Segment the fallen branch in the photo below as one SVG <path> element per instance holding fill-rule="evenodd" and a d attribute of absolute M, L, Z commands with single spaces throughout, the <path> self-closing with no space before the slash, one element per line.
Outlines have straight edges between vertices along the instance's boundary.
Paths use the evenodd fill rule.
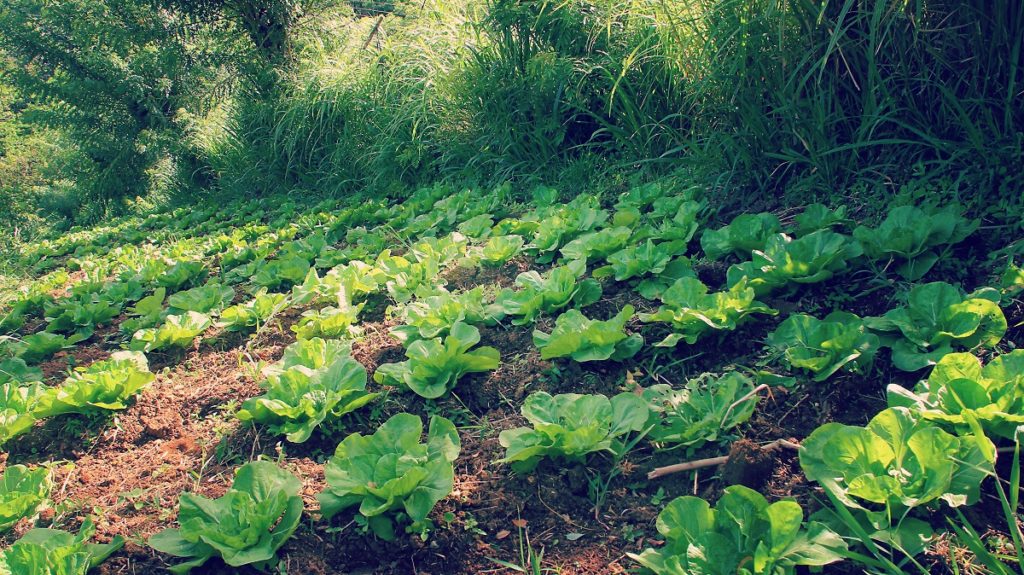
<path fill-rule="evenodd" d="M 651 480 L 656 479 L 671 474 L 709 467 L 722 465 L 728 462 L 730 456 L 721 456 L 675 464 L 657 468 L 648 473 L 647 479 Z M 784 439 L 780 439 L 761 446 L 760 450 L 767 450 L 779 447 L 794 450 L 799 450 L 801 445 Z"/>
<path fill-rule="evenodd" d="M 377 34 L 381 26 L 384 16 L 385 15 L 381 14 L 376 21 L 370 33 L 362 47 L 362 50 L 366 50 L 376 34 Z"/>

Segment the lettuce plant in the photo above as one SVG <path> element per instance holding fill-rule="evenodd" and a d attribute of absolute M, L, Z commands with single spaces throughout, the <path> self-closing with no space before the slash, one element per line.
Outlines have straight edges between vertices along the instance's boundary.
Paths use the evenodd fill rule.
<path fill-rule="evenodd" d="M 471 290 L 458 294 L 452 294 L 441 288 L 435 295 L 416 300 L 402 307 L 399 315 L 404 323 L 389 330 L 394 336 L 407 345 L 418 339 L 430 339 L 447 335 L 456 322 L 491 325 L 498 319 L 493 316 L 484 304 L 484 295 L 482 285 Z"/>
<path fill-rule="evenodd" d="M 537 230 L 540 224 L 536 221 L 530 221 L 512 217 L 501 219 L 493 228 L 492 234 L 499 237 L 505 235 L 516 235 L 522 237 L 533 237 Z"/>
<path fill-rule="evenodd" d="M 250 278 L 253 283 L 259 286 L 272 289 L 286 284 L 291 285 L 297 284 L 303 281 L 311 267 L 309 260 L 299 256 L 288 256 L 280 259 L 269 260 L 257 265 L 255 271 Z"/>
<path fill-rule="evenodd" d="M 234 290 L 230 287 L 214 282 L 202 286 L 175 293 L 168 298 L 168 314 L 175 315 L 190 311 L 208 314 L 220 312 L 224 307 L 230 303 L 234 296 Z"/>
<path fill-rule="evenodd" d="M 635 394 L 627 392 L 609 398 L 603 395 L 562 394 L 554 396 L 542 391 L 529 395 L 521 408 L 522 415 L 534 426 L 517 428 L 501 431 L 498 441 L 507 451 L 500 463 L 510 463 L 516 472 L 532 472 L 544 457 L 563 459 L 572 462 L 583 462 L 589 453 L 606 452 L 622 455 L 626 448 L 628 435 L 645 430 L 650 412 L 645 401 Z"/>
<path fill-rule="evenodd" d="M 954 351 L 954 346 L 965 349 L 996 345 L 1007 330 L 1007 320 L 995 300 L 987 299 L 988 291 L 974 296 L 963 296 L 956 287 L 944 282 L 933 282 L 914 286 L 909 293 L 906 306 L 891 310 L 880 317 L 866 318 L 867 325 L 874 330 L 887 333 L 882 342 L 892 346 L 892 359 L 897 368 L 906 371 L 915 371 L 934 364 L 945 355 Z"/>
<path fill-rule="evenodd" d="M 151 328 L 159 324 L 164 312 L 163 302 L 166 296 L 166 288 L 159 287 L 152 294 L 139 300 L 136 304 L 128 309 L 128 315 L 133 316 L 123 321 L 119 327 L 122 333 L 133 334 L 140 329 Z"/>
<path fill-rule="evenodd" d="M 4 360 L 0 361 L 0 384 L 5 384 L 11 382 L 21 384 L 41 381 L 43 377 L 42 371 L 38 368 L 28 366 L 26 362 L 20 358 L 9 358 Z"/>
<path fill-rule="evenodd" d="M 117 535 L 109 544 L 92 544 L 86 542 L 95 534 L 95 528 L 90 520 L 86 520 L 77 535 L 56 529 L 38 528 L 29 530 L 16 542 L 0 553 L 0 575 L 86 575 L 89 570 L 100 565 L 105 559 L 123 546 L 123 539 Z"/>
<path fill-rule="evenodd" d="M 165 288 L 172 292 L 177 291 L 190 284 L 194 284 L 201 280 L 206 274 L 206 270 L 202 262 L 196 261 L 181 261 L 165 269 L 155 279 L 156 286 Z"/>
<path fill-rule="evenodd" d="M 314 337 L 333 338 L 344 338 L 351 337 L 357 334 L 356 325 L 359 321 L 358 316 L 363 307 L 363 303 L 354 306 L 334 307 L 328 307 L 318 310 L 308 310 L 302 313 L 301 317 L 291 328 L 297 335 L 298 339 L 309 339 Z"/>
<path fill-rule="evenodd" d="M 492 236 L 477 252 L 479 260 L 483 265 L 491 267 L 497 267 L 503 265 L 511 259 L 520 253 L 524 244 L 523 236 L 517 235 Z"/>
<path fill-rule="evenodd" d="M 499 353 L 495 348 L 486 346 L 471 350 L 480 340 L 480 332 L 476 327 L 457 321 L 446 337 L 414 341 L 406 351 L 407 361 L 380 365 L 374 375 L 374 380 L 379 383 L 406 387 L 422 397 L 435 400 L 453 388 L 464 374 L 493 370 L 499 366 Z"/>
<path fill-rule="evenodd" d="M 299 340 L 286 347 L 280 360 L 264 368 L 262 373 L 267 377 L 282 373 L 291 368 L 300 366 L 310 370 L 321 370 L 341 360 L 351 356 L 351 342 L 346 340 L 314 338 L 306 340 Z"/>
<path fill-rule="evenodd" d="M 684 253 L 688 244 L 700 227 L 700 216 L 705 207 L 703 203 L 690 200 L 685 200 L 680 202 L 670 201 L 663 205 L 658 203 L 655 208 L 648 216 L 650 223 L 645 223 L 637 227 L 634 240 L 650 239 L 659 241 L 664 244 L 672 247 L 672 251 L 677 254 Z M 670 200 L 677 200 L 682 199 L 677 197 Z"/>
<path fill-rule="evenodd" d="M 377 291 L 380 283 L 383 279 L 374 267 L 361 261 L 356 260 L 333 268 L 318 282 L 313 299 L 324 298 L 335 303 L 340 307 L 347 305 L 354 305 L 357 298 Z M 299 300 L 303 303 L 309 302 Z"/>
<path fill-rule="evenodd" d="M 40 398 L 48 388 L 39 383 L 34 383 L 27 385 L 19 385 L 13 382 L 0 384 L 0 447 L 11 439 L 28 431 L 36 422 L 35 409 Z"/>
<path fill-rule="evenodd" d="M 76 298 L 72 298 L 47 307 L 45 314 L 45 318 L 48 322 L 46 330 L 53 333 L 78 333 L 81 339 L 86 339 L 94 333 L 96 327 L 109 324 L 112 320 L 120 314 L 122 308 L 121 303 L 116 303 L 102 299 L 98 294 L 84 294 Z"/>
<path fill-rule="evenodd" d="M 767 338 L 768 343 L 783 354 L 783 358 L 791 367 L 803 369 L 815 374 L 814 381 L 823 381 L 844 367 L 860 372 L 870 367 L 880 344 L 879 337 L 867 331 L 862 319 L 853 314 L 842 312 L 833 312 L 821 320 L 805 314 L 796 314 L 789 317 Z"/>
<path fill-rule="evenodd" d="M 67 348 L 89 336 L 75 334 L 69 337 L 47 332 L 38 332 L 22 338 L 20 344 L 15 346 L 21 359 L 30 364 L 38 363 L 52 356 L 57 352 Z"/>
<path fill-rule="evenodd" d="M 222 311 L 217 326 L 231 332 L 244 331 L 254 329 L 263 324 L 271 317 L 287 306 L 288 295 L 282 294 L 269 294 L 261 290 L 249 302 L 228 307 Z"/>
<path fill-rule="evenodd" d="M 764 295 L 775 289 L 786 287 L 792 283 L 817 283 L 828 279 L 848 269 L 850 260 L 862 255 L 861 245 L 847 236 L 826 230 L 820 230 L 794 240 L 784 234 L 776 234 L 769 237 L 763 250 L 753 250 L 751 261 L 731 266 L 727 272 L 728 285 L 732 286 L 747 277 L 749 287 L 754 288 L 758 295 Z"/>
<path fill-rule="evenodd" d="M 607 260 L 609 265 L 595 270 L 594 277 L 614 276 L 616 281 L 625 281 L 636 277 L 661 274 L 676 255 L 676 251 L 667 243 L 656 244 L 651 240 L 642 243 L 631 245 L 610 255 Z"/>
<path fill-rule="evenodd" d="M 818 428 L 803 442 L 800 457 L 801 466 L 808 479 L 818 482 L 831 496 L 847 507 L 863 511 L 877 529 L 889 529 L 891 520 L 901 518 L 908 510 L 941 500 L 954 507 L 973 503 L 979 499 L 981 481 L 993 472 L 995 449 L 991 442 L 981 434 L 956 437 L 942 430 L 936 425 L 905 408 L 895 407 L 880 412 L 864 427 L 828 423 Z"/>
<path fill-rule="evenodd" d="M 847 546 L 840 536 L 821 523 L 816 522 L 804 523 L 802 509 L 798 503 L 786 500 L 769 503 L 761 494 L 740 484 L 726 487 L 714 509 L 700 497 L 686 496 L 675 498 L 659 513 L 656 524 L 658 531 L 665 539 L 665 545 L 656 549 L 649 548 L 640 554 L 627 553 L 629 557 L 659 575 L 786 575 L 796 573 L 798 566 L 817 567 L 843 560 Z"/>
<path fill-rule="evenodd" d="M 978 220 L 968 220 L 962 216 L 958 207 L 954 206 L 930 213 L 913 206 L 901 206 L 889 210 L 887 217 L 877 228 L 861 226 L 854 230 L 854 235 L 863 245 L 866 254 L 873 258 L 889 258 L 898 263 L 897 272 L 907 280 L 914 281 L 924 276 L 938 260 L 940 256 L 936 248 L 961 242 L 976 230 L 979 224 Z"/>
<path fill-rule="evenodd" d="M 149 372 L 146 356 L 140 352 L 122 351 L 113 354 L 110 359 L 96 362 L 84 368 L 78 368 L 61 386 L 48 388 L 39 398 L 32 412 L 38 419 L 71 413 L 85 413 L 97 410 L 121 410 L 127 408 L 127 402 L 154 381 L 155 375 Z"/>
<path fill-rule="evenodd" d="M 454 482 L 453 463 L 460 453 L 461 445 L 457 430 L 452 422 L 440 416 L 431 417 L 425 443 L 421 443 L 423 424 L 419 417 L 408 413 L 398 413 L 385 422 L 371 435 L 351 434 L 338 445 L 334 455 L 325 466 L 327 488 L 318 496 L 323 516 L 328 519 L 355 505 L 377 536 L 388 541 L 394 539 L 395 523 L 408 520 L 407 532 L 424 534 L 430 526 L 428 516 L 434 506 L 451 492 Z"/>
<path fill-rule="evenodd" d="M 396 301 L 400 303 L 408 302 L 416 295 L 433 289 L 440 267 L 438 260 L 427 257 L 420 260 L 412 261 L 402 256 L 393 256 L 388 249 L 380 254 L 375 263 L 376 271 L 376 281 L 380 284 L 384 285 L 389 295 Z"/>
<path fill-rule="evenodd" d="M 531 245 L 538 251 L 538 263 L 549 263 L 554 257 L 554 252 L 575 238 L 598 227 L 606 221 L 609 217 L 606 211 L 599 209 L 597 200 L 593 196 L 581 195 L 575 198 L 568 204 L 557 206 L 547 209 L 550 214 L 540 220 Z"/>
<path fill-rule="evenodd" d="M 577 277 L 583 273 L 582 265 L 573 264 L 552 268 L 545 277 L 533 270 L 519 274 L 515 281 L 520 290 L 502 290 L 498 295 L 493 306 L 492 314 L 501 314 L 513 317 L 512 324 L 519 325 L 533 323 L 539 314 L 549 314 L 573 304 L 577 307 L 584 307 L 598 300 L 602 292 L 601 286 L 596 280 L 590 279 L 578 281 Z"/>
<path fill-rule="evenodd" d="M 973 418 L 988 435 L 1014 440 L 1018 426 L 1024 425 L 1024 350 L 1016 350 L 993 358 L 984 368 L 975 356 L 968 353 L 951 353 L 939 360 L 926 380 L 920 382 L 912 392 L 896 384 L 888 385 L 888 401 L 890 406 L 903 406 L 917 412 L 926 419 L 955 430 L 960 435 L 969 434 Z"/>
<path fill-rule="evenodd" d="M 52 486 L 50 468 L 40 466 L 35 469 L 30 469 L 23 465 L 14 465 L 7 467 L 0 479 L 0 533 L 5 532 L 23 518 L 33 516 L 38 508 L 48 499 Z"/>
<path fill-rule="evenodd" d="M 489 214 L 481 214 L 466 220 L 459 224 L 457 228 L 460 233 L 471 238 L 480 240 L 485 239 L 491 234 L 494 223 L 492 216 Z"/>
<path fill-rule="evenodd" d="M 434 275 L 442 267 L 464 256 L 468 248 L 468 239 L 458 232 L 440 237 L 423 237 L 409 247 L 409 253 L 414 257 L 416 262 L 422 265 Z"/>
<path fill-rule="evenodd" d="M 269 461 L 254 461 L 240 467 L 230 489 L 220 498 L 213 500 L 191 493 L 183 493 L 180 497 L 178 519 L 180 527 L 167 529 L 150 537 L 148 544 L 157 551 L 189 560 L 172 566 L 169 570 L 178 575 L 187 573 L 215 556 L 221 557 L 227 565 L 234 567 L 251 564 L 259 568 L 271 565 L 276 561 L 276 552 L 294 532 L 300 521 L 303 509 L 303 500 L 299 493 L 303 485 L 296 477 Z"/>
<path fill-rule="evenodd" d="M 559 251 L 564 259 L 571 261 L 579 260 L 584 262 L 601 260 L 623 248 L 627 243 L 634 231 L 630 228 L 623 226 L 605 228 L 597 231 L 587 233 L 569 242 Z"/>
<path fill-rule="evenodd" d="M 635 355 L 643 345 L 643 337 L 638 334 L 627 335 L 624 330 L 627 322 L 633 317 L 634 307 L 627 304 L 617 315 L 606 321 L 592 320 L 587 318 L 579 311 L 574 309 L 566 311 L 557 318 L 552 333 L 548 334 L 534 329 L 533 336 L 534 343 L 540 350 L 542 359 L 550 359 L 560 357 L 569 357 L 578 362 L 606 360 L 622 361 Z"/>
<path fill-rule="evenodd" d="M 1015 265 L 1011 260 L 1001 275 L 998 287 L 1003 298 L 1014 298 L 1019 296 L 1024 290 L 1024 268 Z"/>
<path fill-rule="evenodd" d="M 276 373 L 272 373 L 262 385 L 268 391 L 263 395 L 247 399 L 236 414 L 239 420 L 267 425 L 272 433 L 285 435 L 292 443 L 301 443 L 309 439 L 314 429 L 328 418 L 338 418 L 365 405 L 379 394 L 366 392 L 366 372 L 360 363 L 350 357 L 341 356 L 328 365 L 317 368 L 295 365 Z"/>
<path fill-rule="evenodd" d="M 192 311 L 179 315 L 170 315 L 160 327 L 142 329 L 134 333 L 130 346 L 132 350 L 149 352 L 172 347 L 184 348 L 192 345 L 196 337 L 202 335 L 213 323 L 212 318 L 208 315 Z"/>
<path fill-rule="evenodd" d="M 726 291 L 709 294 L 707 286 L 695 278 L 685 277 L 678 280 L 661 295 L 662 304 L 656 312 L 637 315 L 642 322 L 669 322 L 677 333 L 672 333 L 655 345 L 661 347 L 675 346 L 680 340 L 692 345 L 704 334 L 710 330 L 734 330 L 741 321 L 755 313 L 775 315 L 777 311 L 756 300 L 754 289 L 747 287 L 745 280 L 737 283 Z"/>
<path fill-rule="evenodd" d="M 835 211 L 820 203 L 815 203 L 805 207 L 804 211 L 794 217 L 795 235 L 802 236 L 821 230 L 849 226 L 853 222 L 846 217 L 846 206 L 840 206 Z"/>
<path fill-rule="evenodd" d="M 669 384 L 658 384 L 644 389 L 642 396 L 647 403 L 651 413 L 649 439 L 659 445 L 668 448 L 682 447 L 697 449 L 706 443 L 720 439 L 724 433 L 747 421 L 753 413 L 759 398 L 754 392 L 754 386 L 750 379 L 738 373 L 732 372 L 716 378 L 707 374 L 688 381 L 682 389 L 673 389 Z"/>
<path fill-rule="evenodd" d="M 770 236 L 781 231 L 782 227 L 780 221 L 773 213 L 759 213 L 757 214 L 745 214 L 738 216 L 728 225 L 717 230 L 707 230 L 702 234 L 700 242 L 705 254 L 709 259 L 718 260 L 730 254 L 745 258 L 754 250 L 762 249 Z"/>

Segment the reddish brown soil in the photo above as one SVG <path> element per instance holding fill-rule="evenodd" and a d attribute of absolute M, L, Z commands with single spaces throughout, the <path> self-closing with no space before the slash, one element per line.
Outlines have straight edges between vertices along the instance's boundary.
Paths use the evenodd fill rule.
<path fill-rule="evenodd" d="M 69 372 L 76 367 L 85 367 L 95 362 L 107 359 L 112 354 L 102 344 L 95 343 L 77 347 L 68 350 L 58 352 L 50 359 L 41 363 L 37 366 L 42 370 L 45 382 L 56 384 L 62 382 Z"/>
<path fill-rule="evenodd" d="M 353 345 L 353 355 L 371 375 L 368 387 L 384 395 L 375 405 L 318 430 L 304 445 L 292 445 L 257 428 L 240 425 L 230 414 L 243 399 L 259 394 L 258 362 L 274 362 L 295 338 L 291 329 L 303 310 L 288 310 L 257 335 L 224 334 L 189 351 L 150 356 L 157 379 L 128 409 L 108 419 L 57 418 L 12 441 L 0 465 L 65 460 L 75 464 L 58 466 L 53 497 L 59 511 L 44 521 L 72 529 L 88 514 L 95 515 L 101 541 L 122 534 L 129 543 L 101 567 L 100 574 L 165 573 L 165 559 L 144 545 L 147 536 L 174 525 L 178 496 L 187 490 L 215 498 L 226 491 L 239 465 L 260 456 L 272 457 L 301 478 L 307 516 L 279 554 L 288 573 L 381 575 L 394 574 L 464 575 L 513 573 L 491 559 L 522 564 L 521 548 L 544 550 L 544 564 L 564 575 L 626 574 L 636 567 L 624 554 L 658 544 L 654 518 L 664 503 L 679 495 L 699 495 L 713 500 L 731 482 L 753 486 L 773 500 L 790 496 L 800 502 L 808 513 L 820 506 L 821 492 L 802 475 L 796 453 L 787 449 L 764 451 L 760 446 L 778 439 L 801 440 L 826 420 L 861 425 L 885 406 L 884 387 L 891 381 L 910 387 L 918 376 L 892 370 L 886 351 L 879 354 L 874 371 L 861 375 L 842 372 L 824 383 L 814 383 L 800 373 L 796 389 L 774 388 L 763 394 L 753 418 L 725 441 L 693 452 L 656 452 L 643 442 L 622 462 L 603 506 L 596 511 L 588 493 L 588 480 L 610 472 L 611 459 L 599 455 L 580 467 L 545 460 L 533 474 L 519 475 L 493 462 L 504 455 L 497 434 L 526 423 L 518 412 L 524 398 L 534 391 L 616 394 L 635 384 L 678 383 L 701 373 L 755 364 L 765 357 L 761 343 L 785 316 L 757 319 L 724 336 L 710 335 L 694 346 L 680 345 L 626 363 L 543 361 L 532 341 L 532 329 L 552 330 L 550 316 L 527 328 L 502 325 L 481 328 L 481 344 L 497 347 L 502 365 L 494 372 L 465 376 L 450 395 L 435 402 L 373 384 L 372 375 L 380 364 L 405 360 L 403 346 L 388 333 L 395 323 L 383 313 L 388 303 L 378 297 L 364 308 L 363 336 Z M 389 544 L 359 532 L 352 510 L 327 523 L 319 517 L 316 496 L 326 486 L 322 466 L 348 432 L 372 433 L 383 419 L 403 410 L 420 415 L 443 414 L 459 424 L 463 450 L 456 463 L 455 490 L 430 515 L 436 526 L 427 541 L 408 534 Z M 826 284 L 801 289 L 769 302 L 777 308 L 825 315 L 835 305 L 823 294 L 867 291 L 861 279 L 839 278 Z M 449 289 L 459 290 L 485 284 L 510 285 L 516 274 L 535 265 L 524 258 L 501 268 L 473 273 L 457 268 L 445 272 Z M 604 299 L 585 311 L 588 316 L 605 319 L 629 304 L 644 312 L 657 307 L 619 284 L 607 284 Z M 56 382 L 71 363 L 82 366 L 107 356 L 113 343 L 101 342 L 54 358 L 42 366 L 49 381 Z M 646 480 L 648 470 L 671 463 L 730 454 L 729 465 Z M 891 307 L 891 286 L 842 302 L 842 307 L 862 315 L 880 314 Z M 998 509 L 988 500 L 967 513 L 977 526 L 997 525 Z M 254 569 L 230 569 L 214 559 L 193 574 L 255 573 Z M 704 266 L 697 271 L 708 284 L 724 283 L 724 267 Z M 653 343 L 668 333 L 663 326 L 630 323 Z M 1007 309 L 1011 325 L 1024 321 L 1022 305 Z M 1007 340 L 1022 346 L 1021 327 L 1010 330 Z M 9 542 L 29 526 L 24 523 L 1 541 Z M 852 567 L 833 567 L 825 572 L 846 574 Z M 941 541 L 932 552 L 945 550 Z"/>

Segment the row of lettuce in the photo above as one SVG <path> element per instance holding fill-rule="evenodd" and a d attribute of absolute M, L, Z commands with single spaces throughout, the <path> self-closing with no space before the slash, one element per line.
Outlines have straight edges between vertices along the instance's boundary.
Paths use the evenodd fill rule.
<path fill-rule="evenodd" d="M 895 208 L 878 228 L 856 227 L 843 214 L 815 204 L 796 217 L 787 230 L 773 214 L 741 215 L 725 228 L 705 230 L 698 240 L 706 260 L 744 259 L 728 267 L 724 289 L 713 293 L 698 279 L 687 251 L 709 214 L 700 198 L 647 185 L 623 194 L 609 211 L 588 195 L 560 205 L 551 189 L 538 189 L 531 206 L 515 206 L 502 189 L 487 195 L 434 188 L 393 207 L 370 203 L 297 215 L 288 205 L 268 225 L 252 211 L 191 226 L 223 233 L 197 233 L 164 245 L 140 244 L 134 227 L 118 248 L 94 252 L 80 239 L 42 248 L 58 256 L 77 246 L 66 268 L 87 272 L 64 298 L 49 293 L 68 280 L 66 269 L 46 275 L 13 304 L 1 323 L 10 332 L 36 323 L 45 329 L 0 343 L 3 442 L 27 430 L 36 420 L 76 412 L 119 409 L 153 380 L 142 354 L 183 347 L 227 331 L 256 332 L 289 307 L 307 308 L 292 328 L 298 340 L 264 374 L 265 394 L 245 401 L 236 414 L 294 442 L 306 441 L 316 429 L 374 401 L 378 394 L 366 391 L 367 371 L 351 357 L 351 340 L 360 335 L 359 316 L 368 298 L 385 293 L 394 304 L 389 312 L 402 321 L 391 332 L 406 347 L 406 361 L 379 366 L 373 380 L 435 400 L 450 392 L 464 375 L 498 368 L 498 350 L 480 344 L 480 328 L 502 324 L 532 326 L 541 316 L 554 316 L 553 330 L 534 329 L 534 341 L 544 359 L 626 361 L 644 348 L 639 324 L 654 324 L 661 348 L 691 343 L 776 311 L 756 298 L 789 295 L 801 286 L 867 266 L 885 267 L 907 280 L 920 280 L 950 246 L 967 238 L 978 225 L 954 209 Z M 999 355 L 984 367 L 969 351 L 996 346 L 1008 327 L 999 302 L 1017 295 L 1023 283 L 1019 268 L 1009 267 L 999 286 L 966 294 L 942 281 L 915 285 L 902 305 L 878 317 L 789 315 L 767 339 L 784 365 L 823 381 L 842 369 L 867 373 L 878 350 L 887 346 L 898 369 L 913 371 L 938 364 L 916 389 L 889 388 L 889 408 L 863 427 L 826 424 L 805 440 L 800 457 L 804 472 L 869 530 L 864 546 L 927 525 L 907 517 L 942 500 L 953 507 L 976 502 L 981 482 L 994 471 L 995 441 L 1012 440 L 1024 411 L 1024 352 Z M 644 439 L 656 448 L 696 448 L 718 440 L 751 416 L 758 400 L 758 375 L 734 372 L 614 396 L 532 393 L 521 410 L 531 426 L 503 431 L 506 462 L 519 472 L 532 472 L 544 458 L 575 464 L 601 452 L 620 457 Z M 850 529 L 804 519 L 795 502 L 773 503 L 743 487 L 731 487 L 715 509 L 690 496 L 669 503 L 657 523 L 668 544 L 634 558 L 657 573 L 734 572 L 752 556 L 757 573 L 789 572 L 797 565 L 821 565 L 847 557 L 870 558 L 846 548 Z M 366 525 L 382 538 L 393 539 L 396 527 L 425 534 L 433 506 L 451 492 L 460 439 L 452 423 L 441 417 L 431 418 L 425 445 L 421 418 L 398 413 L 369 435 L 351 434 L 326 466 L 328 488 L 319 497 L 325 518 L 356 505 Z M 184 493 L 179 508 L 179 527 L 152 537 L 153 548 L 188 560 L 173 569 L 182 573 L 216 555 L 233 565 L 269 563 L 299 523 L 302 507 L 297 478 L 271 464 L 259 461 L 242 467 L 230 492 L 215 502 Z M 44 386 L 35 364 L 63 348 L 86 342 L 117 317 L 125 351 L 73 373 L 61 386 Z M 453 294 L 438 277 L 451 266 L 500 266 L 521 254 L 549 270 L 522 272 L 512 288 L 478 287 Z M 99 558 L 80 533 L 66 554 L 41 551 L 50 539 L 33 530 L 4 553 L 11 573 L 21 557 L 89 565 Z M 4 475 L 2 501 L 21 501 L 13 519 L 32 514 L 45 499 L 47 477 L 15 466 Z M 621 281 L 652 302 L 650 314 L 626 305 L 608 320 L 588 318 L 582 310 L 601 299 L 603 284 Z M 737 523 L 739 508 L 756 520 Z"/>

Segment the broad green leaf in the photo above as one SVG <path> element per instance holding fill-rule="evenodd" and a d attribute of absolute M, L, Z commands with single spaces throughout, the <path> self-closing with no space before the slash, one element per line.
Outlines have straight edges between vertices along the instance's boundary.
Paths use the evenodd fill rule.
<path fill-rule="evenodd" d="M 846 506 L 863 511 L 878 529 L 888 529 L 893 518 L 899 519 L 906 511 L 941 499 L 953 506 L 972 503 L 979 497 L 978 486 L 987 473 L 991 475 L 994 461 L 994 448 L 988 451 L 990 458 L 979 447 L 979 439 L 967 440 L 953 436 L 906 408 L 894 407 L 883 411 L 873 418 L 866 427 L 849 426 L 837 423 L 829 423 L 816 429 L 803 443 L 800 453 L 801 466 L 808 479 L 815 481 Z"/>
<path fill-rule="evenodd" d="M 692 345 L 704 334 L 713 330 L 732 330 L 751 314 L 757 313 L 775 315 L 777 311 L 756 300 L 754 290 L 748 287 L 745 280 L 734 285 L 726 291 L 709 294 L 707 286 L 695 278 L 685 277 L 678 280 L 661 295 L 662 305 L 656 312 L 637 315 L 642 322 L 668 322 L 677 333 L 668 336 L 655 346 L 670 347 L 683 340 Z"/>
<path fill-rule="evenodd" d="M 606 321 L 590 320 L 577 310 L 568 310 L 557 318 L 552 333 L 547 334 L 539 330 L 533 330 L 533 343 L 540 349 L 542 359 L 550 359 L 558 357 L 569 357 L 579 362 L 613 359 L 619 361 L 633 357 L 643 344 L 643 338 L 639 334 L 627 335 L 624 331 L 626 323 L 633 317 L 634 309 L 631 305 L 627 305 L 614 317 Z"/>
<path fill-rule="evenodd" d="M 781 231 L 781 224 L 775 215 L 767 213 L 745 214 L 736 217 L 729 225 L 717 230 L 706 230 L 701 237 L 700 243 L 708 259 L 717 260 L 731 254 L 744 258 L 748 256 L 753 250 L 762 249 L 768 237 Z"/>
<path fill-rule="evenodd" d="M 534 427 L 524 427 L 501 431 L 499 443 L 506 448 L 506 455 L 499 462 L 510 463 L 517 472 L 531 472 L 544 457 L 559 458 L 574 462 L 582 462 L 589 453 L 604 451 L 621 455 L 629 435 L 643 430 L 649 417 L 646 404 L 635 394 L 624 393 L 611 398 L 601 395 L 564 394 L 553 396 L 544 392 L 536 392 L 528 396 L 521 409 L 523 415 Z"/>
<path fill-rule="evenodd" d="M 428 528 L 427 516 L 436 504 L 450 493 L 454 483 L 454 469 L 452 463 L 458 456 L 461 446 L 456 429 L 448 419 L 436 416 L 431 419 L 426 443 L 420 443 L 424 425 L 419 417 L 406 413 L 398 413 L 382 424 L 374 434 L 366 436 L 356 433 L 349 435 L 338 446 L 334 455 L 325 466 L 327 488 L 318 497 L 324 517 L 329 519 L 347 508 L 358 506 L 361 514 L 371 520 L 378 517 L 375 532 L 382 537 L 394 536 L 390 524 L 403 510 L 411 522 L 408 531 L 423 532 Z"/>
<path fill-rule="evenodd" d="M 938 259 L 938 254 L 931 250 L 939 247 L 959 243 L 975 231 L 980 223 L 976 220 L 969 220 L 963 217 L 959 206 L 950 206 L 942 210 L 930 212 L 911 206 L 901 206 L 889 210 L 886 219 L 876 228 L 861 226 L 854 230 L 854 235 L 863 245 L 867 256 L 878 259 L 891 258 L 899 263 L 897 270 L 906 280 L 914 281 L 924 276 Z"/>
<path fill-rule="evenodd" d="M 789 317 L 767 338 L 768 343 L 783 353 L 784 359 L 793 367 L 807 370 L 815 374 L 814 381 L 823 381 L 844 367 L 851 368 L 855 371 L 862 371 L 870 367 L 880 344 L 878 337 L 867 331 L 862 320 L 855 315 L 843 312 L 834 312 L 822 320 L 803 314 L 796 314 Z"/>
<path fill-rule="evenodd" d="M 407 362 L 380 365 L 374 375 L 376 383 L 406 387 L 425 398 L 432 399 L 440 397 L 455 387 L 459 379 L 465 374 L 489 371 L 497 368 L 499 364 L 499 352 L 492 347 L 485 346 L 472 349 L 480 340 L 479 330 L 475 327 L 459 321 L 451 327 L 447 337 L 413 341 L 406 351 Z"/>
<path fill-rule="evenodd" d="M 657 529 L 666 540 L 664 546 L 657 549 L 649 548 L 640 554 L 627 553 L 629 557 L 659 575 L 733 575 L 737 573 L 773 575 L 789 575 L 795 573 L 798 566 L 822 566 L 843 560 L 847 546 L 841 537 L 820 523 L 813 522 L 804 524 L 802 507 L 791 501 L 779 501 L 771 504 L 759 493 L 743 486 L 733 485 L 725 489 L 715 508 L 701 498 L 690 496 L 679 497 L 670 502 L 657 517 Z"/>
<path fill-rule="evenodd" d="M 181 494 L 178 517 L 180 528 L 165 530 L 150 537 L 149 545 L 160 552 L 190 560 L 172 567 L 174 573 L 186 573 L 202 564 L 212 556 L 220 556 L 228 566 L 236 567 L 252 564 L 259 568 L 273 562 L 277 551 L 298 527 L 303 507 L 300 492 L 302 485 L 298 479 L 272 462 L 258 461 L 248 463 L 239 468 L 232 486 L 220 499 L 213 500 L 189 493 Z"/>
<path fill-rule="evenodd" d="M 670 448 L 680 446 L 696 449 L 708 442 L 717 441 L 726 437 L 726 433 L 751 418 L 759 397 L 753 394 L 754 385 L 748 378 L 738 373 L 732 372 L 716 378 L 708 374 L 688 381 L 682 389 L 675 389 L 664 383 L 645 388 L 642 398 L 648 403 L 651 415 L 649 424 L 653 426 L 648 437 L 660 447 Z"/>

